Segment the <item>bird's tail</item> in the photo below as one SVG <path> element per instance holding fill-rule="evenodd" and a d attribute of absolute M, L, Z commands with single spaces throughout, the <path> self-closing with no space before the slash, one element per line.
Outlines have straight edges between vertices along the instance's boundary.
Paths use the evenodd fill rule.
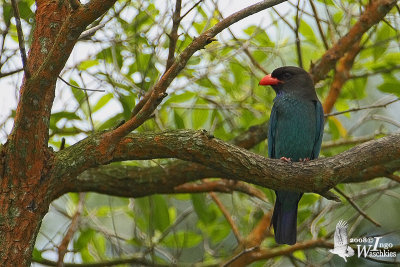
<path fill-rule="evenodd" d="M 274 229 L 275 235 L 275 239 L 278 244 L 287 244 L 292 245 L 296 243 L 297 227 L 297 219 L 298 203 L 302 195 L 301 193 L 282 191 L 276 191 L 277 198 L 275 204 L 272 218 L 272 222 Z"/>

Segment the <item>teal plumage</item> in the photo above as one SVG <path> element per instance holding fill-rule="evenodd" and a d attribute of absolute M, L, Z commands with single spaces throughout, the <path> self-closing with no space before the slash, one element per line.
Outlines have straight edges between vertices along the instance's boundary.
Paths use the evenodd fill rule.
<path fill-rule="evenodd" d="M 288 158 L 293 162 L 309 159 L 316 159 L 319 154 L 321 146 L 323 131 L 324 119 L 322 106 L 317 97 L 312 80 L 308 73 L 300 68 L 288 66 L 276 69 L 271 74 L 264 77 L 260 82 L 261 85 L 271 85 L 277 94 L 270 116 L 268 142 L 268 154 L 270 158 Z M 292 244 L 296 243 L 296 232 L 298 203 L 303 193 L 286 191 L 275 191 L 276 195 L 276 200 L 272 219 L 272 223 L 274 228 L 276 242 L 282 244 Z"/>

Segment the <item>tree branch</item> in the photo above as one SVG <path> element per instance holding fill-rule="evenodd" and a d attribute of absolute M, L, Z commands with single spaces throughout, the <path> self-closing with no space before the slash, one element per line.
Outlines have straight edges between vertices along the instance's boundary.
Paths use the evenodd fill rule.
<path fill-rule="evenodd" d="M 221 173 L 202 165 L 195 163 L 177 160 L 163 167 L 158 167 L 143 168 L 132 166 L 104 166 L 86 171 L 78 177 L 71 187 L 73 191 L 85 192 L 88 191 L 94 191 L 112 195 L 131 197 L 145 196 L 157 193 L 183 193 L 181 192 L 188 189 L 183 184 L 205 178 L 218 177 L 224 177 Z M 262 124 L 251 126 L 247 131 L 233 139 L 232 143 L 245 149 L 249 149 L 267 138 L 268 134 L 268 120 Z M 235 185 L 232 189 L 257 196 L 257 192 L 244 188 L 241 183 L 235 181 Z M 93 183 L 83 183 L 80 187 L 80 182 L 89 179 Z M 212 186 L 217 192 L 220 187 L 217 185 Z M 158 184 L 163 184 L 163 187 L 154 186 Z M 142 183 L 139 187 L 137 183 Z M 119 184 L 124 185 L 120 188 Z M 76 162 L 84 162 L 83 160 Z M 114 182 L 118 179 L 118 183 Z M 141 190 L 142 186 L 145 190 Z M 95 162 L 90 164 L 96 164 Z"/>
<path fill-rule="evenodd" d="M 271 225 L 272 211 L 271 209 L 269 212 L 264 214 L 264 215 L 253 229 L 249 234 L 244 241 L 240 251 L 226 262 L 224 265 L 225 266 L 235 267 L 246 266 L 250 260 L 251 256 L 248 252 L 258 249 L 266 236 L 271 235 L 271 231 L 269 229 Z"/>
<path fill-rule="evenodd" d="M 171 31 L 171 32 L 168 36 L 170 41 L 169 46 L 169 50 L 167 62 L 166 66 L 166 70 L 168 70 L 171 65 L 173 64 L 175 57 L 176 44 L 179 36 L 178 33 L 178 29 L 180 24 L 181 18 L 180 14 L 181 10 L 181 0 L 176 0 L 175 13 L 174 11 L 172 19 L 173 23 Z"/>
<path fill-rule="evenodd" d="M 173 192 L 172 188 L 182 183 L 208 177 L 221 177 L 234 180 L 239 180 L 277 190 L 283 189 L 294 191 L 323 193 L 341 182 L 358 182 L 377 177 L 381 177 L 400 169 L 400 133 L 391 135 L 359 145 L 333 157 L 314 160 L 307 162 L 297 162 L 289 163 L 274 159 L 269 159 L 246 150 L 224 142 L 207 134 L 203 131 L 182 130 L 158 133 L 132 134 L 121 140 L 117 147 L 112 161 L 137 160 L 143 160 L 157 158 L 175 158 L 198 163 L 198 164 L 174 162 L 166 168 L 155 167 L 151 168 L 143 168 L 123 166 L 116 175 L 116 169 L 109 166 L 102 167 L 103 173 L 107 168 L 111 172 L 95 177 L 96 169 L 91 170 L 77 179 L 77 169 L 85 170 L 87 166 L 78 166 L 84 162 L 82 151 L 83 147 L 90 150 L 90 144 L 97 142 L 90 137 L 80 142 L 79 146 L 68 147 L 57 153 L 55 173 L 58 177 L 63 177 L 63 188 L 58 189 L 63 193 L 70 191 L 93 191 L 124 196 L 141 196 L 156 193 Z M 57 163 L 64 158 L 63 164 Z M 128 176 L 133 170 L 135 175 Z M 95 161 L 91 167 L 95 167 Z"/>
<path fill-rule="evenodd" d="M 350 49 L 339 61 L 336 67 L 335 72 L 334 78 L 329 91 L 328 96 L 324 99 L 323 105 L 324 113 L 326 114 L 330 113 L 339 96 L 341 90 L 346 82 L 349 78 L 350 74 L 355 58 L 358 54 L 361 49 L 360 44 L 360 40 L 357 40 Z"/>
<path fill-rule="evenodd" d="M 396 4 L 397 0 L 374 0 L 376 1 L 371 1 L 359 19 L 345 36 L 340 39 L 328 50 L 325 53 L 317 63 L 311 66 L 310 73 L 313 76 L 314 84 L 325 78 L 328 72 L 335 67 L 336 62 L 357 42 L 361 39 L 362 35 L 366 32 L 373 26 L 381 21 L 386 15 Z"/>
<path fill-rule="evenodd" d="M 211 192 L 215 192 L 230 193 L 236 191 L 258 198 L 263 201 L 268 202 L 268 201 L 263 192 L 255 187 L 246 183 L 239 181 L 230 180 L 224 179 L 218 179 L 220 180 L 207 181 L 205 180 L 201 183 L 187 183 L 174 187 L 174 193 L 192 193 Z"/>
<path fill-rule="evenodd" d="M 265 259 L 269 259 L 277 256 L 288 255 L 296 251 L 301 250 L 309 249 L 317 247 L 332 248 L 333 248 L 333 244 L 328 242 L 321 238 L 318 239 L 310 240 L 298 243 L 292 246 L 284 247 L 280 247 L 272 249 L 263 249 L 252 253 L 251 260 L 249 263 L 260 260 Z"/>
<path fill-rule="evenodd" d="M 75 212 L 71 219 L 71 222 L 67 232 L 64 236 L 59 246 L 58 247 L 58 257 L 57 266 L 61 266 L 60 267 L 64 266 L 64 257 L 67 252 L 68 246 L 73 236 L 77 230 L 80 217 L 82 213 L 84 205 L 84 195 L 80 194 L 79 202 L 78 204 Z"/>

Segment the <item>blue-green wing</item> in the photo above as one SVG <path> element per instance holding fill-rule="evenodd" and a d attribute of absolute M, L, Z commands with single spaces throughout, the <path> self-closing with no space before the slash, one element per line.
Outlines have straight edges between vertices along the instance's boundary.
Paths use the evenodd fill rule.
<path fill-rule="evenodd" d="M 312 154 L 312 159 L 314 159 L 318 158 L 320 152 L 323 134 L 324 128 L 324 113 L 323 108 L 320 102 L 318 101 L 317 100 L 315 104 L 316 106 L 316 138 L 313 149 Z"/>
<path fill-rule="evenodd" d="M 277 109 L 274 104 L 271 110 L 270 118 L 269 120 L 268 139 L 268 156 L 271 158 L 275 158 L 275 134 L 277 122 Z"/>

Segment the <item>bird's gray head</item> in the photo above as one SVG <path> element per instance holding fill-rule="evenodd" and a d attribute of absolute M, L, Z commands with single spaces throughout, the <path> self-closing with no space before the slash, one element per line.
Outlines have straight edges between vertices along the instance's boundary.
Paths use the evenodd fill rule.
<path fill-rule="evenodd" d="M 277 94 L 284 93 L 288 93 L 296 95 L 306 99 L 316 100 L 318 99 L 315 90 L 313 82 L 310 75 L 306 71 L 301 68 L 292 66 L 286 66 L 275 69 L 270 75 L 266 75 L 259 83 L 259 85 L 271 85 L 274 90 Z"/>

